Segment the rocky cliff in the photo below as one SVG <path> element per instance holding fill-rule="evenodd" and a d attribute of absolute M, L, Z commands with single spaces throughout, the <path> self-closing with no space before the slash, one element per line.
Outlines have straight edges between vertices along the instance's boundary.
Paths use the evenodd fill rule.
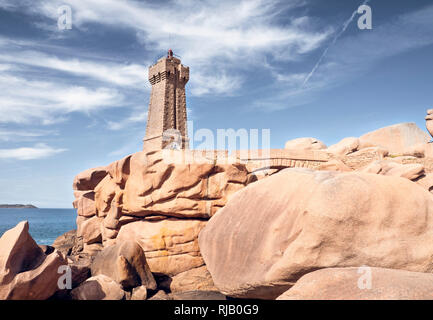
<path fill-rule="evenodd" d="M 9 231 L 0 239 L 2 252 L 0 262 L 0 294 L 3 299 L 75 299 L 79 300 L 124 299 L 223 299 L 227 297 L 269 299 L 432 299 L 429 282 L 432 273 L 433 257 L 433 147 L 426 133 L 413 124 L 400 124 L 373 131 L 359 138 L 347 138 L 329 147 L 315 138 L 305 138 L 288 141 L 285 149 L 270 151 L 270 159 L 236 156 L 227 158 L 226 153 L 185 150 L 145 151 L 130 155 L 107 166 L 90 169 L 77 175 L 73 183 L 78 228 L 58 238 L 52 247 L 38 247 L 28 233 L 28 225 L 24 223 Z M 372 283 L 373 291 L 361 291 L 355 280 L 360 268 L 367 268 L 371 275 L 380 275 L 380 280 Z M 71 269 L 72 287 L 62 290 L 56 287 L 58 275 L 50 271 L 60 266 L 67 266 Z M 51 289 L 41 294 L 41 283 L 45 283 Z"/>

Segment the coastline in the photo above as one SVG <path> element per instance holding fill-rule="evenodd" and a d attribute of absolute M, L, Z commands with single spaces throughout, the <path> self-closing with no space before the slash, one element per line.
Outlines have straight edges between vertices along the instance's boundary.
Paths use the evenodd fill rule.
<path fill-rule="evenodd" d="M 37 209 L 39 208 L 35 206 L 30 204 L 22 205 L 24 204 L 0 204 L 0 209 L 33 209 Z"/>

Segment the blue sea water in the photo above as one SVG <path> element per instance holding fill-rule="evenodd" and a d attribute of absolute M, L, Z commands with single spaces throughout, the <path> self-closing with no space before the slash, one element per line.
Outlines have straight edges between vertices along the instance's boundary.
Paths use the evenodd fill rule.
<path fill-rule="evenodd" d="M 57 237 L 68 231 L 76 228 L 76 209 L 10 209 L 0 208 L 0 237 L 6 231 L 16 226 L 20 222 L 26 220 L 29 222 L 29 230 L 31 235 L 38 244 L 51 245 Z"/>

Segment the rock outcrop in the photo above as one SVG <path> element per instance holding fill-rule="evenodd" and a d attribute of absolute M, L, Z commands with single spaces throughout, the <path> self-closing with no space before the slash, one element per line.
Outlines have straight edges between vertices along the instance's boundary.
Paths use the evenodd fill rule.
<path fill-rule="evenodd" d="M 379 160 L 371 163 L 360 171 L 364 172 L 389 176 L 393 176 L 402 177 L 411 180 L 415 180 L 424 176 L 425 173 L 423 165 L 415 163 L 413 164 L 400 164 L 391 160 Z"/>
<path fill-rule="evenodd" d="M 425 145 L 429 140 L 428 134 L 422 130 L 414 123 L 402 123 L 382 128 L 368 133 L 359 138 L 360 148 L 371 147 L 380 147 L 388 150 L 390 154 L 397 155 L 401 155 L 408 154 L 408 151 L 411 151 L 413 147 L 420 144 Z"/>
<path fill-rule="evenodd" d="M 293 287 L 278 297 L 278 300 L 433 300 L 433 274 L 390 269 L 362 267 L 358 268 L 353 267 L 351 268 L 332 268 L 315 271 L 307 274 L 300 278 Z"/>
<path fill-rule="evenodd" d="M 143 286 L 147 289 L 154 290 L 157 288 L 155 280 L 148 267 L 144 253 L 140 246 L 136 242 L 130 241 L 122 241 L 117 244 L 106 247 L 96 256 L 91 268 L 92 276 L 96 276 L 101 274 L 109 277 L 121 285 L 123 289 L 127 291 L 137 287 Z"/>
<path fill-rule="evenodd" d="M 107 175 L 107 172 L 105 167 L 96 167 L 98 168 L 94 168 L 86 170 L 77 175 L 74 179 L 73 186 L 73 190 L 80 191 L 85 191 L 94 190 L 94 189 L 99 182 Z"/>
<path fill-rule="evenodd" d="M 301 138 L 287 141 L 284 149 L 238 151 L 229 156 L 226 151 L 164 150 L 148 150 L 130 155 L 107 166 L 87 170 L 76 177 L 73 184 L 77 214 L 77 232 L 66 235 L 54 245 L 68 255 L 69 264 L 73 270 L 74 288 L 71 294 L 74 299 L 219 299 L 224 297 L 274 299 L 285 292 L 281 298 L 305 298 L 316 289 L 314 285 L 303 281 L 304 277 L 317 277 L 317 289 L 327 284 L 317 269 L 324 269 L 336 276 L 329 281 L 330 298 L 342 285 L 338 279 L 352 279 L 351 266 L 371 265 L 377 274 L 385 274 L 381 285 L 389 291 L 358 295 L 343 286 L 340 291 L 342 298 L 379 299 L 389 296 L 399 298 L 410 297 L 398 288 L 390 286 L 393 279 L 404 287 L 409 273 L 416 273 L 414 297 L 428 298 L 422 288 L 417 291 L 419 279 L 424 279 L 424 273 L 432 272 L 433 232 L 432 217 L 433 193 L 433 145 L 428 143 L 428 135 L 412 123 L 403 123 L 374 131 L 357 138 L 346 138 L 328 148 L 323 142 L 313 138 Z M 393 274 L 387 269 L 400 269 L 400 275 Z M 305 290 L 305 295 L 297 291 L 295 283 Z M 91 270 L 92 278 L 84 281 Z"/>
<path fill-rule="evenodd" d="M 246 185 L 247 181 L 247 172 L 243 164 L 217 164 L 214 159 L 208 159 L 187 151 L 174 151 L 166 156 L 162 150 L 153 152 L 140 152 L 127 157 L 95 172 L 89 170 L 82 173 L 75 178 L 76 198 L 74 204 L 78 211 L 77 223 L 78 227 L 78 236 L 83 238 L 85 244 L 109 241 L 116 238 L 121 226 L 131 222 L 157 216 L 164 218 L 174 217 L 181 219 L 197 218 L 208 219 L 220 208 L 224 205 L 232 194 Z M 81 191 L 92 186 L 92 190 Z M 99 181 L 96 185 L 88 181 L 94 182 Z M 188 159 L 192 154 L 194 158 Z M 102 178 L 104 172 L 108 173 Z"/>
<path fill-rule="evenodd" d="M 160 283 L 160 287 L 168 292 L 173 292 L 171 293 L 190 291 L 198 290 L 205 291 L 218 291 L 214 284 L 211 276 L 205 265 L 181 273 L 167 279 L 164 282 Z"/>
<path fill-rule="evenodd" d="M 339 156 L 344 156 L 351 153 L 356 151 L 359 149 L 360 143 L 359 139 L 354 137 L 349 137 L 343 139 L 339 142 L 327 148 L 327 151 L 331 153 L 335 154 Z"/>
<path fill-rule="evenodd" d="M 299 138 L 287 141 L 285 145 L 285 149 L 291 149 L 302 150 L 300 149 L 307 150 L 317 150 L 326 149 L 326 145 L 321 141 L 317 139 L 313 138 Z"/>
<path fill-rule="evenodd" d="M 172 276 L 191 269 L 203 266 L 204 262 L 201 256 L 198 244 L 198 238 L 199 232 L 206 226 L 206 221 L 195 219 L 181 219 L 172 218 L 156 221 L 140 221 L 130 223 L 122 227 L 117 238 L 117 242 L 131 241 L 135 241 L 140 245 L 144 252 L 151 271 L 155 274 Z"/>
<path fill-rule="evenodd" d="M 141 248 L 151 272 L 159 276 L 173 277 L 179 274 L 205 266 L 198 245 L 198 234 L 217 210 L 224 206 L 231 196 L 247 185 L 249 177 L 245 165 L 240 163 L 225 163 L 216 156 L 197 151 L 159 150 L 161 151 L 139 152 L 126 157 L 107 166 L 88 170 L 78 175 L 74 181 L 75 197 L 74 206 L 77 210 L 77 238 L 83 241 L 83 252 L 92 251 L 92 255 L 103 249 L 92 264 L 92 275 L 103 274 L 120 283 L 125 291 L 138 287 L 142 283 L 132 281 L 133 277 L 125 266 L 118 267 L 120 254 L 118 247 L 130 242 L 137 243 Z M 193 284 L 195 280 L 191 280 L 189 288 L 195 291 Z M 111 266 L 104 265 L 107 260 L 112 260 Z M 197 287 L 204 285 L 196 278 Z M 142 284 L 153 290 L 153 285 Z M 140 255 L 134 248 L 134 254 Z M 121 275 L 126 277 L 123 281 Z"/>
<path fill-rule="evenodd" d="M 76 244 L 76 230 L 71 230 L 60 236 L 56 239 L 52 245 L 52 247 L 53 247 L 62 253 L 66 256 L 71 255 L 75 244 Z"/>
<path fill-rule="evenodd" d="M 0 239 L 0 300 L 44 300 L 50 298 L 58 290 L 59 270 L 59 266 L 68 265 L 62 253 L 56 250 L 47 250 L 52 252 L 47 254 L 38 246 L 29 233 L 29 226 L 27 220 L 19 223 L 16 227 L 5 232 Z"/>
<path fill-rule="evenodd" d="M 432 272 L 433 232 L 433 198 L 430 193 L 413 182 L 405 178 L 355 172 L 344 173 L 303 169 L 288 169 L 248 186 L 236 194 L 208 223 L 199 236 L 200 251 L 217 288 L 225 295 L 242 298 L 274 299 L 293 285 L 302 275 L 321 268 L 342 267 L 364 265 L 420 272 Z"/>
<path fill-rule="evenodd" d="M 94 277 L 89 278 L 78 287 L 72 290 L 71 294 L 72 300 L 123 300 L 127 297 L 126 293 L 119 284 L 110 278 L 101 274 Z"/>

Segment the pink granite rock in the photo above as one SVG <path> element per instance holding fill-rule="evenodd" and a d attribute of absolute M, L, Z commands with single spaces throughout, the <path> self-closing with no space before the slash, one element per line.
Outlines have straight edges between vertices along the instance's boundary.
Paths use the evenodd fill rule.
<path fill-rule="evenodd" d="M 226 295 L 243 298 L 273 299 L 289 288 L 304 274 L 322 268 L 364 265 L 421 272 L 432 272 L 433 232 L 433 198 L 430 193 L 411 181 L 400 177 L 354 172 L 344 173 L 303 169 L 287 169 L 250 185 L 236 194 L 208 223 L 199 236 L 200 251 L 217 288 Z"/>
<path fill-rule="evenodd" d="M 26 220 L 19 223 L 16 227 L 5 232 L 0 239 L 0 300 L 44 300 L 50 298 L 58 289 L 58 280 L 61 275 L 58 272 L 60 266 L 67 265 L 67 261 L 59 251 L 55 250 L 49 254 L 45 254 L 29 234 L 29 226 Z"/>
<path fill-rule="evenodd" d="M 370 268 L 365 266 L 360 268 L 356 267 L 348 268 L 331 268 L 323 269 L 309 273 L 300 278 L 293 287 L 278 297 L 278 300 L 433 300 L 433 274 L 381 268 Z"/>

